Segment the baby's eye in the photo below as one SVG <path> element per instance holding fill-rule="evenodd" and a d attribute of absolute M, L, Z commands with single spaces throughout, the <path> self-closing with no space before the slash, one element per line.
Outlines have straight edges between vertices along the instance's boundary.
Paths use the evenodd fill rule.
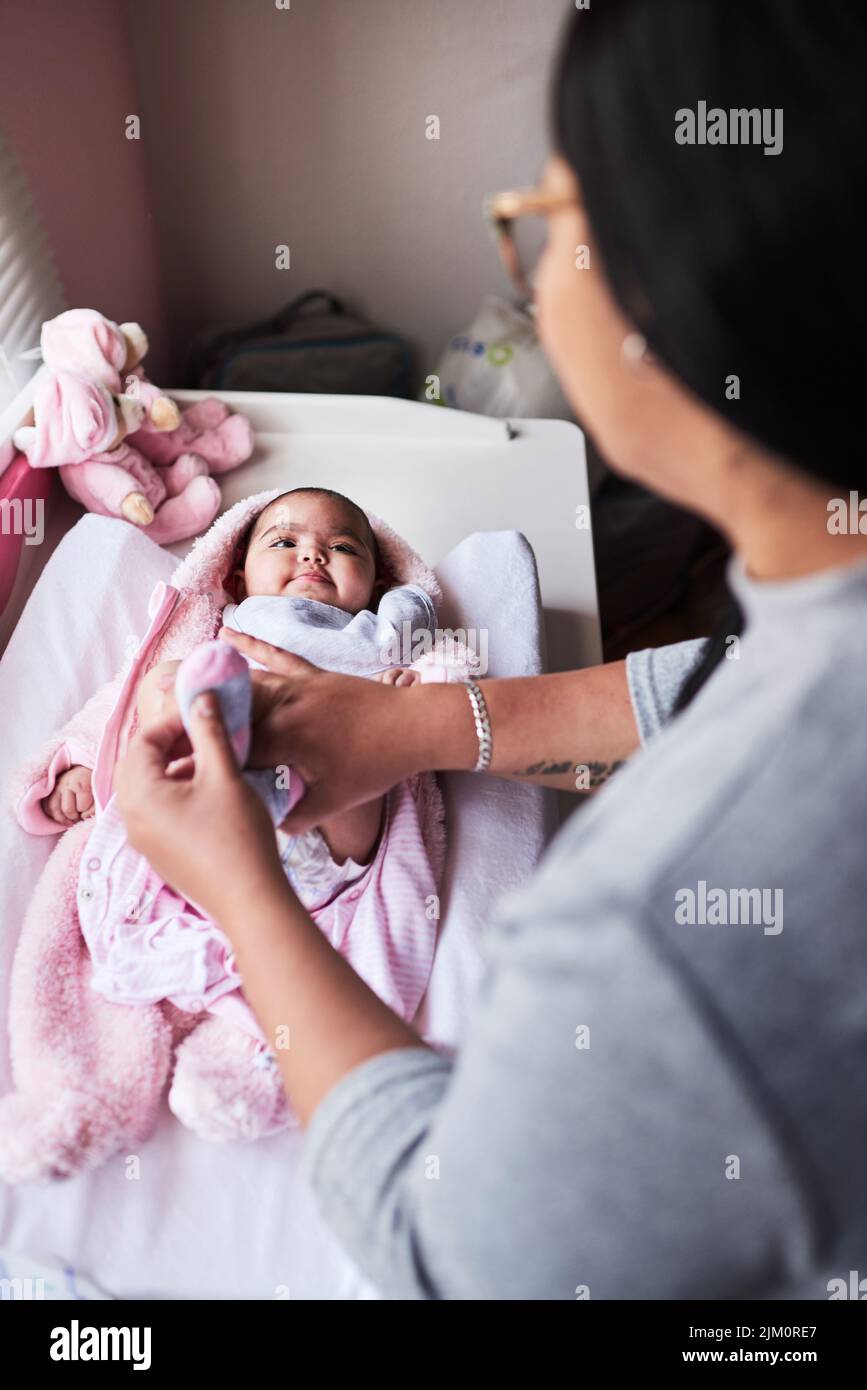
<path fill-rule="evenodd" d="M 355 550 L 350 546 L 344 543 L 338 543 L 334 548 L 338 550 L 343 550 L 351 554 L 356 554 Z"/>
<path fill-rule="evenodd" d="M 277 538 L 272 544 L 270 548 L 277 548 L 283 545 L 295 546 L 295 542 L 291 538 L 285 537 L 283 538 Z"/>

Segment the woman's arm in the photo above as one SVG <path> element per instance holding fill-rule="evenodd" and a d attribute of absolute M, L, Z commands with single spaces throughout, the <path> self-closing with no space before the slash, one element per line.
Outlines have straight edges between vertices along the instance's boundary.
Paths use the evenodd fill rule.
<path fill-rule="evenodd" d="M 484 679 L 481 685 L 494 733 L 490 774 L 574 792 L 593 790 L 639 747 L 639 737 L 627 685 L 625 660 L 580 670 L 541 676 Z M 461 770 L 475 765 L 478 748 L 466 689 L 461 684 L 417 686 L 406 692 L 418 770 Z"/>
<path fill-rule="evenodd" d="M 221 636 L 268 670 L 253 672 L 254 714 L 251 763 L 262 768 L 290 762 L 302 775 L 309 790 L 284 824 L 289 833 L 300 833 L 341 809 L 366 801 L 404 779 L 422 771 L 473 769 L 478 756 L 478 744 L 468 690 L 460 683 L 431 683 L 401 687 L 320 670 L 299 657 L 225 628 Z M 541 676 L 485 679 L 482 685 L 493 729 L 492 774 L 574 791 L 590 791 L 639 746 L 639 736 L 630 699 L 624 661 L 583 670 Z"/>

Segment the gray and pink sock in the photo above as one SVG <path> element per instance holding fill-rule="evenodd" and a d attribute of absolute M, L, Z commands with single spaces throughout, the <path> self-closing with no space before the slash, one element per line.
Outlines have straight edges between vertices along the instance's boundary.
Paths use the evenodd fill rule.
<path fill-rule="evenodd" d="M 175 678 L 175 692 L 185 728 L 189 734 L 192 703 L 199 694 L 211 690 L 217 695 L 222 715 L 239 767 L 244 768 L 249 755 L 252 695 L 249 665 L 243 656 L 226 642 L 214 640 L 200 644 L 182 663 Z M 264 802 L 275 825 L 279 825 L 305 793 L 306 785 L 295 769 L 287 768 L 280 773 L 273 769 L 246 770 L 243 775 Z"/>

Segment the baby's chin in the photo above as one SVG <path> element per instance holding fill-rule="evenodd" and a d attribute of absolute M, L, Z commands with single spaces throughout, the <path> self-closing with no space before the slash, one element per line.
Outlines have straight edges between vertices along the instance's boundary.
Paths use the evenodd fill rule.
<path fill-rule="evenodd" d="M 289 596 L 302 594 L 306 597 L 313 597 L 336 608 L 354 615 L 370 607 L 373 597 L 372 591 L 367 597 L 367 601 L 361 604 L 343 598 L 334 584 L 315 580 L 302 579 L 290 580 L 281 593 Z"/>

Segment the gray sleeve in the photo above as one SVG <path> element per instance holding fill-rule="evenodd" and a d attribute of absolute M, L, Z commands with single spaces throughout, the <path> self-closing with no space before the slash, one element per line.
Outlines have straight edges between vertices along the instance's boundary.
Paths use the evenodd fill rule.
<path fill-rule="evenodd" d="M 651 648 L 631 653 L 626 657 L 626 672 L 629 691 L 642 744 L 647 743 L 669 720 L 682 684 L 701 658 L 707 639 L 698 638 L 657 648 Z"/>
<path fill-rule="evenodd" d="M 721 1298 L 752 1295 L 780 1277 L 802 1230 L 802 1215 L 786 1170 L 764 1123 L 676 978 L 656 959 L 652 945 L 611 903 L 577 904 L 573 884 L 568 908 L 538 885 L 523 894 L 518 911 L 490 928 L 487 965 L 463 1047 L 453 1060 L 417 1047 L 387 1051 L 354 1068 L 322 1099 L 306 1131 L 301 1163 L 324 1217 L 359 1268 L 388 1299 Z M 735 1153 L 740 1161 L 740 1180 L 727 1181 L 726 1162 Z"/>
<path fill-rule="evenodd" d="M 402 622 L 410 622 L 413 634 L 422 631 L 434 632 L 436 625 L 436 611 L 430 596 L 421 586 L 413 584 L 398 586 L 386 591 L 380 600 L 377 611 L 377 616 L 385 619 L 402 633 Z"/>

